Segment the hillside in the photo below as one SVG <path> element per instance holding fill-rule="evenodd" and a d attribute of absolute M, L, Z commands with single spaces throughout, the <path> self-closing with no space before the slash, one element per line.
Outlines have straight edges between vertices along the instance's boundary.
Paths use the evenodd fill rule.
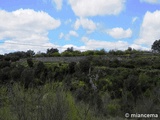
<path fill-rule="evenodd" d="M 62 120 L 72 119 L 81 120 L 90 120 L 123 119 L 125 118 L 124 113 L 143 113 L 147 114 L 151 113 L 160 114 L 160 64 L 160 55 L 146 52 L 138 53 L 116 53 L 109 53 L 105 55 L 74 56 L 72 57 L 35 57 L 23 58 L 18 61 L 13 61 L 3 58 L 0 63 L 0 110 L 0 119 L 9 119 L 13 118 L 13 120 L 30 119 L 46 119 L 51 120 L 55 118 Z"/>

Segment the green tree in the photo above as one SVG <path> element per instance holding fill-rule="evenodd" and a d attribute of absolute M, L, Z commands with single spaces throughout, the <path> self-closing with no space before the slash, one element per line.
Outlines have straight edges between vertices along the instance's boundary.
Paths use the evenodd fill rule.
<path fill-rule="evenodd" d="M 75 67 L 76 63 L 75 62 L 71 62 L 70 64 L 69 62 L 68 69 L 69 73 L 72 74 L 75 72 Z"/>
<path fill-rule="evenodd" d="M 50 48 L 52 49 L 47 49 L 47 54 L 51 54 L 57 52 L 58 52 L 60 51 L 56 48 Z"/>
<path fill-rule="evenodd" d="M 82 53 L 86 56 L 93 55 L 94 55 L 94 51 L 92 50 L 88 50 Z"/>
<path fill-rule="evenodd" d="M 66 48 L 68 49 L 64 51 L 68 52 L 73 52 L 74 50 L 74 48 L 72 46 L 71 48 Z"/>
<path fill-rule="evenodd" d="M 0 69 L 3 68 L 12 66 L 10 65 L 12 64 L 8 61 L 0 61 Z"/>
<path fill-rule="evenodd" d="M 21 75 L 22 83 L 24 84 L 25 88 L 28 88 L 31 84 L 32 86 L 32 84 L 34 80 L 34 70 L 30 68 L 25 68 L 27 69 L 24 69 Z"/>
<path fill-rule="evenodd" d="M 82 73 L 88 73 L 89 71 L 90 66 L 91 67 L 89 59 L 84 59 L 86 60 L 81 60 L 78 65 L 79 65 L 79 68 Z"/>
<path fill-rule="evenodd" d="M 31 50 L 28 50 L 26 53 L 27 58 L 28 57 L 31 57 L 35 55 L 35 52 Z"/>
<path fill-rule="evenodd" d="M 11 77 L 13 81 L 18 81 L 19 80 L 21 76 L 21 72 L 23 72 L 21 70 L 17 68 L 13 68 L 11 71 Z"/>
<path fill-rule="evenodd" d="M 33 67 L 33 62 L 31 58 L 28 58 L 27 61 L 27 63 L 29 67 Z"/>
<path fill-rule="evenodd" d="M 5 83 L 9 82 L 10 78 L 10 67 L 6 67 L 2 69 L 0 69 L 0 84 L 1 82 L 7 84 Z"/>
<path fill-rule="evenodd" d="M 102 50 L 95 50 L 94 53 L 96 55 L 105 55 L 106 53 L 105 49 L 100 49 Z"/>
<path fill-rule="evenodd" d="M 154 52 L 160 52 L 160 39 L 158 40 L 156 40 L 153 44 L 151 48 Z"/>
<path fill-rule="evenodd" d="M 44 71 L 45 67 L 44 63 L 40 61 L 39 61 L 35 67 L 35 76 L 39 78 L 40 78 L 40 74 Z"/>

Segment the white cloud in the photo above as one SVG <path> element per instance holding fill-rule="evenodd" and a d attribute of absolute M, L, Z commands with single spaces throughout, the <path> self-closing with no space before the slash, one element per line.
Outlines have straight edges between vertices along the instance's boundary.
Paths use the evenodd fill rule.
<path fill-rule="evenodd" d="M 145 2 L 153 4 L 160 4 L 160 0 L 140 0 L 141 2 Z"/>
<path fill-rule="evenodd" d="M 42 52 L 46 52 L 46 49 L 53 47 L 53 48 L 57 48 L 60 46 L 47 42 L 49 43 L 42 43 L 44 44 L 38 43 L 40 44 L 25 43 L 20 43 L 13 41 L 8 40 L 3 43 L 5 44 L 0 45 L 0 50 L 1 48 L 0 54 L 8 53 L 16 51 L 21 51 L 34 50 L 36 52 L 40 51 Z"/>
<path fill-rule="evenodd" d="M 4 51 L 20 50 L 25 50 L 32 49 L 41 50 L 41 47 L 36 47 L 33 45 L 42 45 L 49 44 L 48 31 L 51 30 L 55 29 L 60 26 L 61 23 L 60 20 L 57 20 L 53 18 L 46 13 L 42 11 L 37 11 L 39 12 L 29 9 L 20 9 L 12 12 L 8 12 L 3 10 L 0 10 L 0 17 L 1 15 L 0 24 L 0 40 L 7 40 L 4 42 L 5 43 L 0 45 L 0 48 L 6 50 Z M 28 45 L 18 45 L 19 43 L 22 44 L 31 44 L 30 46 Z M 10 44 L 6 42 L 8 41 L 12 43 L 17 43 L 15 44 Z"/>
<path fill-rule="evenodd" d="M 97 26 L 98 25 L 91 20 L 84 18 L 79 18 L 81 19 L 77 19 L 74 25 L 74 27 L 77 31 L 81 26 L 82 28 L 87 30 L 87 33 L 90 33 L 96 30 Z"/>
<path fill-rule="evenodd" d="M 148 50 L 146 51 L 151 50 L 149 48 L 141 46 L 142 45 L 135 44 L 131 44 L 130 47 L 136 50 Z"/>
<path fill-rule="evenodd" d="M 80 36 L 76 33 L 78 32 L 73 31 L 69 31 L 69 35 L 72 36 L 77 37 Z"/>
<path fill-rule="evenodd" d="M 98 0 L 99 1 L 95 0 L 69 0 L 69 4 L 70 4 L 73 11 L 76 15 L 80 17 L 94 16 L 101 15 L 99 16 L 108 15 L 116 15 L 120 13 L 124 8 L 124 5 L 126 0 Z"/>
<path fill-rule="evenodd" d="M 114 49 L 119 50 L 123 50 L 127 49 L 129 45 L 128 44 L 127 42 L 120 41 L 114 42 L 104 41 L 98 40 L 90 39 L 86 37 L 82 37 L 82 41 L 83 41 L 86 47 L 86 48 L 90 49 L 94 49 L 103 48 L 109 50 Z"/>
<path fill-rule="evenodd" d="M 63 1 L 64 0 L 42 0 L 44 4 L 45 2 L 45 4 L 49 3 L 56 7 L 57 10 L 61 10 L 62 9 Z"/>
<path fill-rule="evenodd" d="M 128 38 L 132 36 L 132 30 L 128 28 L 129 29 L 125 30 L 122 28 L 116 27 L 118 28 L 112 28 L 114 29 L 107 30 L 107 34 L 108 34 L 114 38 L 117 39 Z"/>
<path fill-rule="evenodd" d="M 141 26 L 139 38 L 134 42 L 137 44 L 141 44 L 148 45 L 150 47 L 153 43 L 155 40 L 160 39 L 160 33 L 159 35 L 160 31 L 160 11 L 156 10 L 158 11 L 152 12 L 154 13 L 150 12 L 146 12 L 145 17 L 144 15 L 143 21 Z"/>
<path fill-rule="evenodd" d="M 59 36 L 59 39 L 62 39 L 64 37 L 64 33 L 61 32 Z"/>
<path fill-rule="evenodd" d="M 62 6 L 63 0 L 52 0 L 52 2 L 56 4 L 56 8 L 57 10 L 61 10 Z"/>
<path fill-rule="evenodd" d="M 69 32 L 69 33 L 65 35 L 64 33 L 60 33 L 59 38 L 60 39 L 65 38 L 65 40 L 69 40 L 71 36 L 76 37 L 78 37 L 79 36 L 77 32 L 72 30 L 70 31 Z"/>
<path fill-rule="evenodd" d="M 72 22 L 72 19 L 69 19 L 64 22 L 65 24 L 66 25 L 67 25 Z"/>
<path fill-rule="evenodd" d="M 60 50 L 60 52 L 61 52 L 67 49 L 68 48 L 74 47 L 73 48 L 74 50 L 85 51 L 86 50 L 90 50 L 88 49 L 84 46 L 78 46 L 70 44 L 68 44 L 63 46 L 62 46 Z"/>
<path fill-rule="evenodd" d="M 137 17 L 133 17 L 132 20 L 132 24 L 136 22 L 135 21 L 139 18 Z"/>

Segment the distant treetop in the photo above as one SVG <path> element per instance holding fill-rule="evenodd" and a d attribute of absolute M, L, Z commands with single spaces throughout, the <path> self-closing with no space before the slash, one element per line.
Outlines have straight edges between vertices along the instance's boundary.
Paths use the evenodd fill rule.
<path fill-rule="evenodd" d="M 156 40 L 153 44 L 151 48 L 153 51 L 154 52 L 155 52 L 159 53 L 160 51 L 160 39 L 158 40 Z"/>

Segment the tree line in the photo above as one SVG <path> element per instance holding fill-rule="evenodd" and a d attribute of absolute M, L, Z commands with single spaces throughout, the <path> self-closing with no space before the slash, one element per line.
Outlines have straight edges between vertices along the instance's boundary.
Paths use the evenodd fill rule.
<path fill-rule="evenodd" d="M 83 52 L 78 50 L 74 50 L 74 49 L 75 48 L 72 47 L 68 48 L 62 52 L 61 51 L 61 54 L 57 48 L 48 48 L 44 54 L 44 52 L 40 52 L 40 51 L 36 53 L 32 50 L 29 50 L 25 52 L 23 51 L 19 51 L 6 54 L 2 55 L 0 55 L 0 60 L 4 59 L 9 61 L 9 60 L 13 61 L 17 61 L 22 58 L 35 57 L 53 57 L 68 56 L 66 57 L 75 56 L 82 56 L 99 55 L 109 55 L 107 54 L 116 55 L 122 55 L 138 53 L 140 54 L 143 53 L 149 53 L 149 52 L 149 51 L 137 50 L 134 49 L 130 47 L 128 47 L 128 49 L 123 51 L 121 50 L 111 50 L 107 52 L 107 51 L 104 50 L 106 49 L 94 50 L 89 50 L 83 51 Z M 156 42 L 155 40 L 151 47 L 152 52 L 150 52 L 151 53 L 159 53 L 160 51 L 160 40 L 156 40 Z"/>
<path fill-rule="evenodd" d="M 21 59 L 25 58 L 42 57 L 67 57 L 84 56 L 93 56 L 114 55 L 118 55 L 125 56 L 133 54 L 139 54 L 148 53 L 152 54 L 151 52 L 147 51 L 137 50 L 133 49 L 130 47 L 126 50 L 125 51 L 119 50 L 115 50 L 105 51 L 104 49 L 98 50 L 88 50 L 81 52 L 83 51 L 74 50 L 74 48 L 72 47 L 70 48 L 68 48 L 64 51 L 60 53 L 58 49 L 56 48 L 48 48 L 46 52 L 47 53 L 39 52 L 35 53 L 33 50 L 29 50 L 25 52 L 24 51 L 20 51 L 9 53 L 3 54 L 5 55 L 0 55 L 0 59 L 2 62 L 2 60 L 15 62 L 20 60 Z"/>

